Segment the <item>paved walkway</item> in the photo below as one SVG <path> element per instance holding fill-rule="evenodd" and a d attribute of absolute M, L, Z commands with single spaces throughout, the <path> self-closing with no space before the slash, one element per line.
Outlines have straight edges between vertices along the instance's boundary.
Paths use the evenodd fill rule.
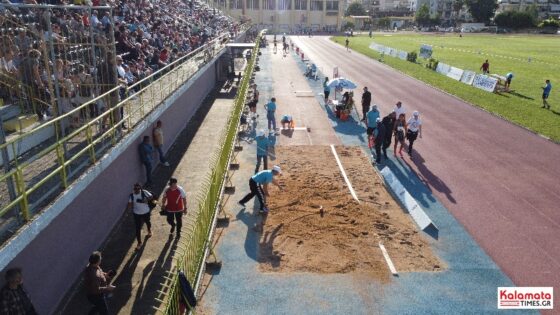
<path fill-rule="evenodd" d="M 510 281 L 472 239 L 469 235 L 405 163 L 393 160 L 388 163 L 391 168 L 416 198 L 424 197 L 422 204 L 441 229 L 438 238 L 428 238 L 434 252 L 446 263 L 448 268 L 443 272 L 402 273 L 388 284 L 383 285 L 356 274 L 270 273 L 259 272 L 257 260 L 260 235 L 251 229 L 258 220 L 256 208 L 241 209 L 236 203 L 248 190 L 247 182 L 254 170 L 255 148 L 249 141 L 238 156 L 240 167 L 233 179 L 237 192 L 227 200 L 225 207 L 232 219 L 227 229 L 218 229 L 215 242 L 217 254 L 223 262 L 222 269 L 206 276 L 207 285 L 203 289 L 202 309 L 208 314 L 459 314 L 480 314 L 497 313 L 496 287 L 513 285 Z M 335 134 L 337 143 L 366 147 L 363 125 L 359 124 L 356 115 L 347 122 L 339 122 L 322 104 L 322 87 L 320 81 L 301 80 L 305 65 L 294 57 L 282 59 L 281 55 L 272 55 L 272 49 L 263 49 L 260 63 L 261 71 L 256 73 L 256 81 L 261 92 L 258 126 L 265 125 L 263 101 L 275 94 L 279 99 L 279 113 L 289 109 L 299 120 L 311 124 L 309 116 L 330 139 L 331 135 L 325 128 L 329 127 Z M 314 98 L 298 98 L 288 106 L 283 101 L 295 100 L 291 95 L 296 90 L 313 91 Z M 283 144 L 300 143 L 300 138 L 293 140 L 281 134 L 278 143 Z M 303 117 L 308 113 L 296 112 L 303 107 L 314 115 Z M 326 144 L 330 141 L 316 139 Z"/>
<path fill-rule="evenodd" d="M 153 306 L 157 306 L 155 298 L 161 298 L 158 293 L 167 271 L 171 269 L 178 244 L 178 239 L 168 239 L 169 227 L 164 217 L 159 216 L 157 208 L 152 215 L 152 228 L 154 236 L 145 242 L 144 246 L 139 251 L 135 250 L 134 226 L 131 215 L 126 215 L 110 237 L 103 251 L 103 260 L 102 267 L 107 270 L 113 269 L 118 272 L 114 282 L 117 288 L 109 302 L 111 314 L 155 314 Z M 209 159 L 218 149 L 218 137 L 225 126 L 229 111 L 233 107 L 234 88 L 231 94 L 216 93 L 208 98 L 194 116 L 167 155 L 171 168 L 160 167 L 156 169 L 154 178 L 155 186 L 154 193 L 161 194 L 170 176 L 176 177 L 187 193 L 188 209 L 196 209 L 197 205 L 196 197 L 206 176 L 210 171 Z M 70 298 L 63 313 L 68 315 L 83 314 L 90 308 L 80 284 L 77 294 Z M 123 208 L 126 204 L 127 196 L 123 196 Z M 191 215 L 184 220 L 192 219 Z M 144 227 L 143 236 L 147 232 Z"/>
<path fill-rule="evenodd" d="M 326 69 L 338 66 L 341 74 L 350 78 L 358 84 L 358 89 L 365 85 L 369 85 L 375 103 L 379 104 L 382 113 L 388 113 L 394 106 L 397 100 L 401 100 L 409 113 L 419 109 L 424 125 L 424 139 L 419 139 L 415 144 L 414 159 L 399 160 L 398 164 L 416 174 L 429 188 L 417 197 L 423 207 L 435 197 L 442 202 L 509 277 L 519 286 L 554 286 L 557 292 L 560 288 L 560 215 L 558 211 L 560 176 L 557 159 L 560 154 L 560 146 L 544 139 L 526 130 L 485 112 L 450 95 L 436 90 L 417 80 L 402 74 L 387 66 L 355 52 L 348 52 L 325 37 L 304 38 L 297 37 L 293 40 L 317 64 Z M 556 294 L 555 302 L 560 303 L 560 295 Z M 534 110 L 540 110 L 536 104 Z"/>

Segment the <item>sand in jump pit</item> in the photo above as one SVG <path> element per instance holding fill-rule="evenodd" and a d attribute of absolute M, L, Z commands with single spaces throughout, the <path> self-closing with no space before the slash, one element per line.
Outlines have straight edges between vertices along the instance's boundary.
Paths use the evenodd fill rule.
<path fill-rule="evenodd" d="M 389 194 L 360 148 L 354 147 L 336 147 L 340 160 L 361 203 L 354 200 L 351 195 L 329 146 L 280 146 L 276 148 L 277 163 L 282 164 L 283 175 L 280 179 L 285 189 L 281 191 L 274 187 L 270 188 L 271 196 L 268 201 L 270 212 L 265 221 L 260 241 L 259 268 L 265 272 L 365 273 L 386 281 L 390 274 L 386 263 L 378 246 L 380 241 L 384 244 L 398 272 L 415 271 L 440 271 L 443 265 L 434 255 L 415 224 Z"/>

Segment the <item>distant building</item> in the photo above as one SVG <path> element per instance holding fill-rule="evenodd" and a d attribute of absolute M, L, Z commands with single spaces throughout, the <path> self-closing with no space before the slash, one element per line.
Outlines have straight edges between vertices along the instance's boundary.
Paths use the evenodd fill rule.
<path fill-rule="evenodd" d="M 345 0 L 213 0 L 212 5 L 229 15 L 237 18 L 250 20 L 255 25 L 262 29 L 266 28 L 272 31 L 283 32 L 298 32 L 302 30 L 325 31 L 339 31 L 343 22 L 343 17 L 345 6 Z"/>
<path fill-rule="evenodd" d="M 498 0 L 499 6 L 497 13 L 508 11 L 515 11 L 524 10 L 528 7 L 534 4 L 538 10 L 539 18 L 543 19 L 544 18 L 553 17 L 558 18 L 560 14 L 560 4 L 552 3 L 555 1 L 547 0 Z"/>
<path fill-rule="evenodd" d="M 370 15 L 377 17 L 400 16 L 408 16 L 413 14 L 414 8 L 414 0 L 363 0 L 362 3 L 366 11 L 370 11 Z"/>

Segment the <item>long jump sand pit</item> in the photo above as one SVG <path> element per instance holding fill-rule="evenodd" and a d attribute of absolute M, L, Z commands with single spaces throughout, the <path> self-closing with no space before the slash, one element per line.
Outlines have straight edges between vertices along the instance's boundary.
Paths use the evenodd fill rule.
<path fill-rule="evenodd" d="M 381 280 L 389 278 L 390 272 L 379 247 L 380 241 L 384 244 L 398 272 L 419 271 L 438 271 L 443 268 L 442 263 L 435 257 L 425 239 L 409 216 L 404 212 L 387 190 L 367 158 L 359 147 L 336 147 L 336 151 L 360 202 L 356 201 L 351 195 L 332 152 L 330 146 L 278 146 L 276 150 L 277 163 L 282 166 L 283 175 L 280 179 L 285 190 L 270 188 L 271 196 L 268 201 L 270 212 L 265 218 L 260 243 L 259 268 L 264 272 L 365 273 Z"/>

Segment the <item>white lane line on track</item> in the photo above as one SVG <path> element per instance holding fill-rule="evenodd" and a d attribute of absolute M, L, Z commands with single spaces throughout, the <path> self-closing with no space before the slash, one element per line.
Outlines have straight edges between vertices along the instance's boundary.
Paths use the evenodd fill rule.
<path fill-rule="evenodd" d="M 398 276 L 397 270 L 396 269 L 391 259 L 388 254 L 387 250 L 386 249 L 382 243 L 379 243 L 379 248 L 380 248 L 388 266 L 391 272 L 394 276 Z"/>
<path fill-rule="evenodd" d="M 335 148 L 333 144 L 330 145 L 333 154 L 335 158 L 340 170 L 347 185 L 353 198 L 359 203 L 361 203 L 360 202 L 348 178 L 343 167 L 337 154 Z"/>

